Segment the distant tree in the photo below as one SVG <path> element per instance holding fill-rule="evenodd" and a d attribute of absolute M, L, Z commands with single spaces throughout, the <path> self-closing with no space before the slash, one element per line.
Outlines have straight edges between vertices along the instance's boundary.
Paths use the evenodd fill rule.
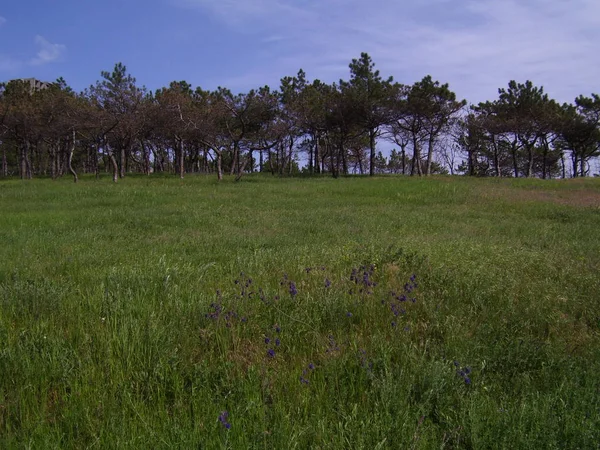
<path fill-rule="evenodd" d="M 375 65 L 368 53 L 361 53 L 360 58 L 352 60 L 349 66 L 351 74 L 349 83 L 340 82 L 340 90 L 350 90 L 355 110 L 355 117 L 359 127 L 368 134 L 370 154 L 369 161 L 369 175 L 374 176 L 376 169 L 376 140 L 379 135 L 381 127 L 391 122 L 392 118 L 391 111 L 392 87 L 393 77 L 382 78 L 379 71 L 375 69 Z"/>
<path fill-rule="evenodd" d="M 580 96 L 575 101 L 575 105 L 566 104 L 562 106 L 562 112 L 559 124 L 558 140 L 558 144 L 562 149 L 571 151 L 572 169 L 572 174 L 574 177 L 585 176 L 587 172 L 586 167 L 590 159 L 600 155 L 600 96 L 593 94 L 591 98 Z"/>
<path fill-rule="evenodd" d="M 412 88 L 409 96 L 419 98 L 415 103 L 416 107 L 414 113 L 422 116 L 418 119 L 422 122 L 428 145 L 425 169 L 425 175 L 431 174 L 434 150 L 437 142 L 441 134 L 449 128 L 451 121 L 456 119 L 459 113 L 466 104 L 466 101 L 457 101 L 455 92 L 450 91 L 448 84 L 442 84 L 438 81 L 433 81 L 432 77 L 428 75 L 419 82 L 415 83 Z"/>
<path fill-rule="evenodd" d="M 139 131 L 140 123 L 138 115 L 146 90 L 137 86 L 135 78 L 127 73 L 126 66 L 121 63 L 117 63 L 112 72 L 105 71 L 101 72 L 102 79 L 89 88 L 89 99 L 96 106 L 98 115 L 104 115 L 102 135 L 102 145 L 107 152 L 113 164 L 113 182 L 117 181 L 118 177 L 124 177 L 127 169 L 127 160 L 134 145 Z M 119 162 L 116 161 L 115 152 L 119 155 Z"/>
<path fill-rule="evenodd" d="M 513 81 L 509 82 L 508 89 L 500 88 L 497 106 L 501 117 L 514 136 L 519 145 L 525 151 L 526 162 L 524 170 L 526 178 L 533 175 L 534 149 L 546 131 L 544 127 L 544 117 L 548 108 L 552 108 L 551 101 L 544 92 L 543 87 L 535 87 L 530 80 L 523 84 Z M 514 160 L 515 168 L 515 176 L 519 175 L 516 151 Z"/>

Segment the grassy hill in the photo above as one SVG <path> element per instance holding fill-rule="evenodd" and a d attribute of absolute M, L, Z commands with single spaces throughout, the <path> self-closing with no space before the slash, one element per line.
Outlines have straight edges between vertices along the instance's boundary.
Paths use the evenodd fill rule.
<path fill-rule="evenodd" d="M 554 181 L 436 177 L 425 179 L 395 177 L 284 179 L 256 176 L 220 183 L 205 177 L 171 178 L 126 177 L 117 184 L 88 178 L 75 185 L 67 180 L 0 180 L 0 448 L 79 448 L 597 448 L 600 433 L 600 179 Z"/>

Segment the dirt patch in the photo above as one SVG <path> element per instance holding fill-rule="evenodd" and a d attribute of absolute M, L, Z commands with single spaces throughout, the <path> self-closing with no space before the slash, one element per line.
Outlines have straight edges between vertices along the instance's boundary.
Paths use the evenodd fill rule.
<path fill-rule="evenodd" d="M 521 199 L 525 201 L 539 201 L 571 206 L 576 207 L 583 207 L 600 208 L 600 193 L 590 190 L 547 191 L 525 190 L 521 190 L 514 193 L 518 199 Z"/>
<path fill-rule="evenodd" d="M 520 202 L 545 202 L 581 208 L 589 208 L 600 209 L 600 191 L 582 188 L 574 189 L 549 190 L 537 188 L 518 188 L 506 186 L 496 186 L 495 189 L 482 192 L 481 196 L 485 198 L 502 199 Z"/>

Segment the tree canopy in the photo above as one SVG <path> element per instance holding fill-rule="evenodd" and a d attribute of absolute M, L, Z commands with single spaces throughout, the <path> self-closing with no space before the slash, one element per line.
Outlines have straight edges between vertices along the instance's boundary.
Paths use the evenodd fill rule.
<path fill-rule="evenodd" d="M 578 96 L 573 103 L 560 105 L 529 80 L 522 83 L 513 80 L 498 90 L 498 98 L 467 107 L 467 101 L 459 99 L 449 86 L 428 75 L 413 84 L 402 84 L 380 74 L 369 54 L 363 53 L 349 64 L 349 79 L 329 84 L 308 78 L 304 71 L 282 78 L 278 89 L 265 86 L 236 94 L 223 86 L 210 92 L 181 80 L 152 92 L 139 85 L 123 63 L 117 63 L 112 71 L 102 71 L 98 81 L 82 92 L 74 92 L 61 77 L 47 89 L 33 91 L 27 82 L 16 80 L 0 85 L 0 128 L 1 176 L 50 176 L 54 178 L 69 174 L 77 181 L 77 173 L 111 173 L 115 182 L 129 173 L 172 172 L 183 178 L 186 173 L 215 173 L 220 180 L 226 172 L 239 178 L 256 170 L 274 174 L 329 173 L 333 175 L 395 173 L 425 176 L 435 173 L 462 173 L 473 176 L 576 177 L 590 175 L 590 161 L 600 155 L 600 95 Z"/>

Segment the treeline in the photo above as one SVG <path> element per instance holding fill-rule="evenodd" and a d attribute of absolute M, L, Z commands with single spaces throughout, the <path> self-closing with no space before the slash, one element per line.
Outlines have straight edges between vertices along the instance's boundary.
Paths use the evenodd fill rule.
<path fill-rule="evenodd" d="M 275 174 L 330 173 L 335 177 L 348 174 L 400 173 L 420 176 L 435 173 L 462 173 L 475 176 L 558 177 L 589 175 L 589 161 L 600 154 L 600 95 L 579 96 L 572 104 L 559 104 L 530 82 L 522 84 L 511 81 L 495 100 L 469 106 L 445 85 L 428 76 L 412 85 L 403 85 L 380 75 L 367 53 L 350 63 L 350 80 L 331 84 L 308 80 L 301 69 L 296 76 L 283 78 L 277 91 L 267 86 L 236 95 L 226 88 L 209 91 L 193 87 L 185 81 L 175 82 L 152 93 L 139 85 L 120 62 L 112 72 L 101 72 L 101 79 L 81 93 L 75 93 L 61 78 L 47 89 L 32 92 L 28 82 L 14 81 L 0 85 L 0 126 L 1 176 L 19 176 L 25 179 L 38 175 L 57 177 L 70 173 L 77 182 L 77 174 L 111 172 L 114 182 L 128 173 L 171 172 L 183 177 L 185 173 L 215 173 L 220 180 L 225 172 L 240 178 L 245 172 L 264 171 Z M 383 139 L 396 147 L 387 159 L 377 148 Z"/>

